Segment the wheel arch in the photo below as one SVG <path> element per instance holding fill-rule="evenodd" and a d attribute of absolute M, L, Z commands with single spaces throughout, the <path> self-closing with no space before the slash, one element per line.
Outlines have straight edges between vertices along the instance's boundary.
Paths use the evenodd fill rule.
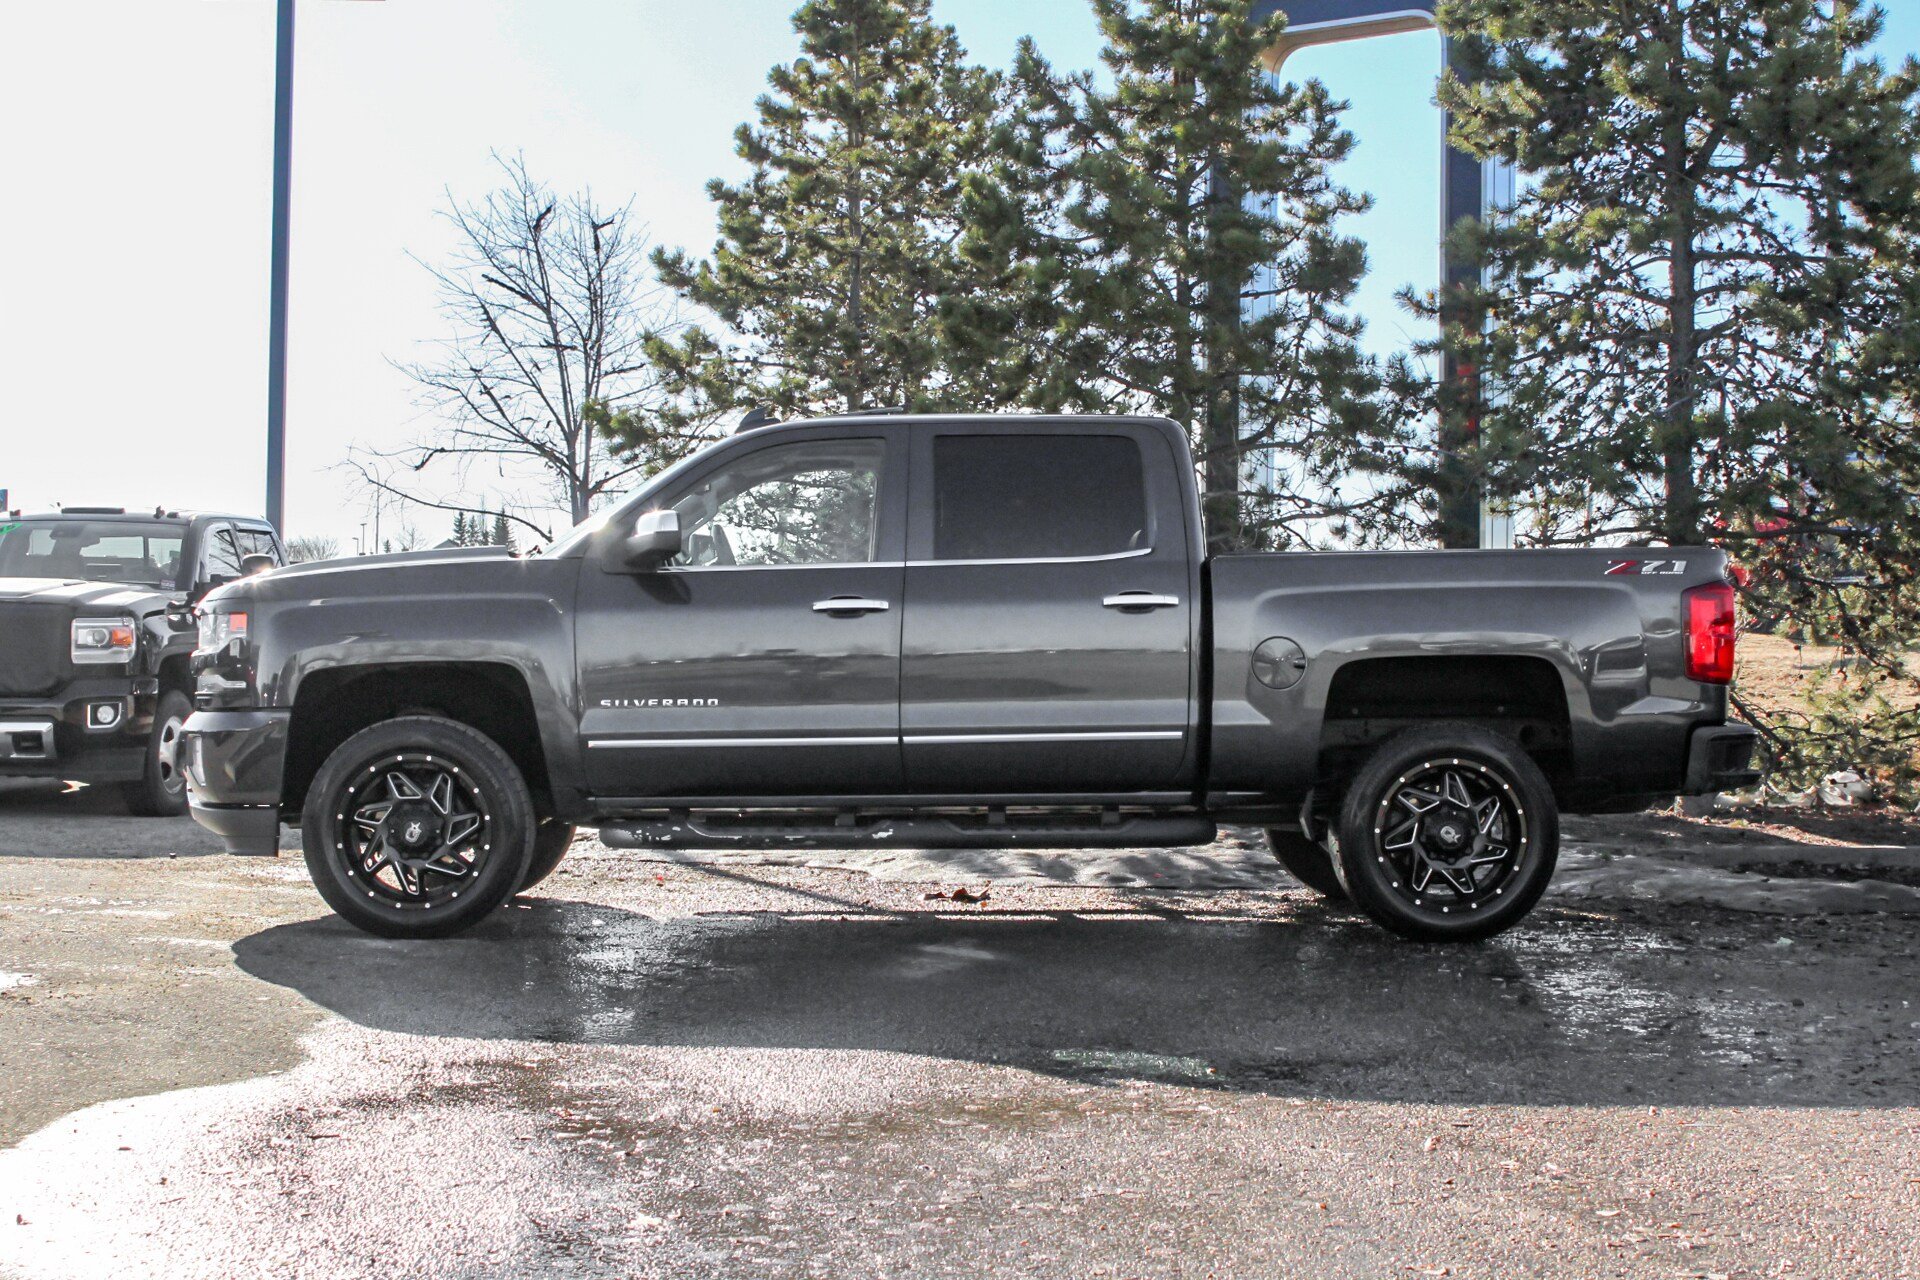
<path fill-rule="evenodd" d="M 1440 723 L 1466 723 L 1488 729 L 1515 741 L 1539 766 L 1557 790 L 1573 775 L 1572 707 L 1563 672 L 1548 658 L 1525 653 L 1454 655 L 1395 655 L 1357 658 L 1343 663 L 1331 676 L 1326 693 L 1318 753 L 1318 789 L 1335 790 L 1382 743 L 1411 728 Z"/>
<path fill-rule="evenodd" d="M 311 670 L 302 676 L 293 703 L 281 797 L 282 812 L 299 812 L 312 781 L 329 755 L 353 734 L 372 725 L 406 714 L 433 714 L 465 724 L 497 742 L 521 772 L 540 809 L 552 807 L 549 771 L 531 691 L 525 675 L 511 663 L 474 661 L 423 661 L 352 665 Z"/>

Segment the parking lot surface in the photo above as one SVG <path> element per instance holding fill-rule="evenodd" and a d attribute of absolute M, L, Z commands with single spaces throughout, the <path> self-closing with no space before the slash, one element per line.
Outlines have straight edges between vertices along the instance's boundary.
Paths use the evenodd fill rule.
<path fill-rule="evenodd" d="M 189 823 L 116 818 L 107 801 L 34 792 L 0 795 L 0 1143 L 0 1273 L 9 1276 L 1419 1276 L 1915 1276 L 1920 1265 L 1920 921 L 1885 893 L 1855 911 L 1731 909 L 1698 888 L 1653 898 L 1613 881 L 1648 881 L 1570 854 L 1568 886 L 1516 933 L 1472 948 L 1411 946 L 1297 889 L 1238 834 L 1196 854 L 1130 854 L 1085 868 L 1052 857 L 873 865 L 730 856 L 699 864 L 647 860 L 582 842 L 550 883 L 463 937 L 432 943 L 376 941 L 325 915 L 297 859 L 231 860 Z"/>

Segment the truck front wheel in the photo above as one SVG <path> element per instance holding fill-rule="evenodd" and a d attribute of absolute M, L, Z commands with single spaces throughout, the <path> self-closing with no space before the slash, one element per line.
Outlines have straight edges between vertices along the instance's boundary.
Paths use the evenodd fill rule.
<path fill-rule="evenodd" d="M 548 820 L 540 824 L 535 835 L 532 855 L 517 892 L 526 892 L 549 877 L 556 869 L 572 843 L 577 830 L 574 825 Z"/>
<path fill-rule="evenodd" d="M 444 936 L 469 927 L 507 899 L 520 886 L 531 857 L 537 820 L 527 785 L 511 759 L 495 742 L 469 725 L 436 716 L 407 716 L 379 723 L 352 736 L 330 755 L 311 784 L 304 807 L 302 830 L 305 859 L 316 888 L 334 911 L 363 930 L 386 937 L 418 938 Z"/>
<path fill-rule="evenodd" d="M 1341 877 L 1353 900 L 1379 924 L 1405 936 L 1428 941 L 1463 941 L 1487 938 L 1513 926 L 1534 907 L 1552 876 L 1558 852 L 1558 813 L 1551 787 L 1535 762 L 1514 741 L 1473 724 L 1443 724 L 1407 731 L 1383 743 L 1352 780 L 1342 800 L 1335 828 Z"/>
<path fill-rule="evenodd" d="M 179 750 L 183 725 L 193 710 L 190 699 L 183 692 L 168 690 L 158 700 L 146 746 L 141 779 L 123 785 L 123 795 L 129 811 L 136 816 L 174 817 L 188 813 L 188 800 Z"/>

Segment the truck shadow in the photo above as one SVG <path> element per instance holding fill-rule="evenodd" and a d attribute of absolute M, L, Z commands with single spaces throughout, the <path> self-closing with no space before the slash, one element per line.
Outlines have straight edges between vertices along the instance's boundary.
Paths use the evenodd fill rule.
<path fill-rule="evenodd" d="M 104 859 L 193 857 L 223 853 L 221 842 L 186 816 L 163 819 L 132 816 L 119 792 L 112 786 L 80 786 L 53 781 L 0 778 L 0 856 Z"/>
<path fill-rule="evenodd" d="M 1920 988 L 1920 961 L 1837 945 L 1810 965 L 1808 951 L 1755 946 L 1749 921 L 1646 925 L 1544 909 L 1526 928 L 1481 947 L 1435 949 L 1396 941 L 1354 918 L 1313 905 L 1285 918 L 1168 904 L 1164 895 L 1141 894 L 1139 911 L 865 913 L 828 901 L 813 909 L 660 920 L 610 907 L 548 899 L 519 903 L 455 940 L 404 943 L 367 938 L 333 917 L 266 929 L 234 945 L 240 968 L 364 1026 L 415 1035 L 639 1046 L 880 1050 L 1010 1066 L 1085 1080 L 1153 1079 L 1205 1088 L 1292 1096 L 1484 1104 L 1909 1106 L 1920 1104 L 1920 1063 L 1898 994 Z"/>

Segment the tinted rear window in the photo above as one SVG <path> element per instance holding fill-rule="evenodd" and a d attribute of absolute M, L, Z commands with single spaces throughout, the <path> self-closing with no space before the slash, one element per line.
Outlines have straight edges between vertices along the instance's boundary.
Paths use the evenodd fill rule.
<path fill-rule="evenodd" d="M 1142 461 L 1137 443 L 1126 435 L 940 436 L 934 440 L 935 559 L 950 560 L 1099 556 L 1147 548 L 1150 536 Z"/>

